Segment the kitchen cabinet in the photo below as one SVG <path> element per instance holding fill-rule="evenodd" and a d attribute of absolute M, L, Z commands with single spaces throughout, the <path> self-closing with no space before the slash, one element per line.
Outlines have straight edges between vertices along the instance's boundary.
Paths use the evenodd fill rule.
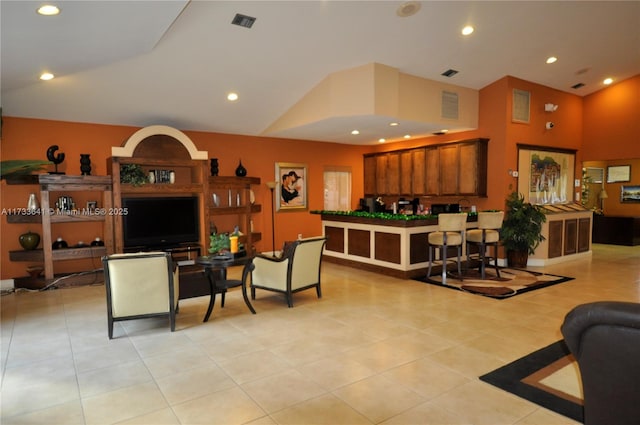
<path fill-rule="evenodd" d="M 487 196 L 488 139 L 481 138 L 375 154 L 365 154 L 364 159 L 364 168 L 365 196 L 376 196 L 380 195 L 417 197 L 426 195 L 431 196 Z"/>

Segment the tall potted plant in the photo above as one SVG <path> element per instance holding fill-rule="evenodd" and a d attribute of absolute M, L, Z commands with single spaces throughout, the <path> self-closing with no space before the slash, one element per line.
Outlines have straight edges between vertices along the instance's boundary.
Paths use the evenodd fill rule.
<path fill-rule="evenodd" d="M 524 201 L 524 196 L 516 192 L 512 192 L 508 197 L 506 201 L 506 215 L 500 232 L 503 245 L 507 253 L 507 260 L 510 267 L 526 267 L 529 254 L 534 254 L 535 250 L 538 246 L 545 238 L 542 234 L 542 225 L 546 221 L 546 217 L 541 207 Z"/>

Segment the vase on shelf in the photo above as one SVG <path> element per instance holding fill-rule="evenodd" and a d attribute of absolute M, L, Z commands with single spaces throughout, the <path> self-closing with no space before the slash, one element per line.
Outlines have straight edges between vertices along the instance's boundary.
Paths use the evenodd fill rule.
<path fill-rule="evenodd" d="M 218 158 L 211 158 L 210 161 L 210 168 L 211 176 L 218 176 L 219 170 Z"/>
<path fill-rule="evenodd" d="M 29 231 L 28 232 L 19 236 L 19 242 L 23 249 L 27 250 L 31 250 L 35 249 L 38 245 L 40 241 L 40 235 L 36 233 L 31 233 L 33 232 Z"/>
<path fill-rule="evenodd" d="M 245 167 L 242 164 L 241 160 L 240 159 L 239 164 L 235 171 L 236 176 L 240 177 L 244 177 L 247 175 L 247 171 Z"/>
<path fill-rule="evenodd" d="M 68 246 L 67 242 L 65 241 L 60 237 L 58 237 L 56 241 L 52 244 L 52 249 L 60 249 L 67 248 Z"/>
<path fill-rule="evenodd" d="M 27 210 L 30 212 L 34 212 L 38 210 L 39 206 L 35 193 L 31 193 L 29 196 L 27 206 Z"/>
<path fill-rule="evenodd" d="M 80 154 L 80 164 L 81 175 L 90 175 L 91 173 L 91 165 L 90 154 Z"/>

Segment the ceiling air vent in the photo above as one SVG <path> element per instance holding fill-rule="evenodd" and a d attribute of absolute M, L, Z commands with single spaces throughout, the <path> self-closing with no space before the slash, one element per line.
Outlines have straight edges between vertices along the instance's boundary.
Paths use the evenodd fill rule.
<path fill-rule="evenodd" d="M 571 88 L 576 89 L 578 89 L 584 86 L 586 84 L 582 83 L 578 83 L 572 86 L 571 87 Z"/>
<path fill-rule="evenodd" d="M 232 24 L 240 26 L 247 28 L 251 28 L 256 20 L 256 18 L 240 14 L 236 14 L 232 21 Z"/>
<path fill-rule="evenodd" d="M 449 69 L 447 70 L 440 75 L 447 77 L 452 77 L 458 73 L 458 71 L 453 69 Z"/>
<path fill-rule="evenodd" d="M 459 116 L 458 107 L 459 109 L 459 104 L 458 93 L 445 91 L 442 91 L 441 116 L 443 119 L 447 119 L 458 120 Z"/>

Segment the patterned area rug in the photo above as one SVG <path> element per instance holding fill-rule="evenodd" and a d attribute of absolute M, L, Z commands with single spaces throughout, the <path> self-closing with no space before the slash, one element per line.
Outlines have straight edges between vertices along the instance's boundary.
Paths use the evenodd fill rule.
<path fill-rule="evenodd" d="M 442 279 L 440 275 L 433 274 L 429 278 L 423 277 L 414 279 L 427 283 L 432 284 L 498 299 L 508 298 L 525 292 L 542 288 L 572 280 L 574 278 L 511 268 L 499 268 L 500 273 L 500 277 L 498 277 L 494 268 L 485 268 L 485 280 L 481 279 L 478 269 L 463 270 L 463 280 L 458 279 L 456 274 L 451 274 L 447 276 L 446 285 L 442 285 Z"/>
<path fill-rule="evenodd" d="M 564 341 L 559 341 L 478 378 L 483 381 L 579 422 L 583 422 L 583 413 L 582 388 L 579 371 L 575 358 L 571 355 Z"/>

